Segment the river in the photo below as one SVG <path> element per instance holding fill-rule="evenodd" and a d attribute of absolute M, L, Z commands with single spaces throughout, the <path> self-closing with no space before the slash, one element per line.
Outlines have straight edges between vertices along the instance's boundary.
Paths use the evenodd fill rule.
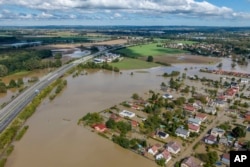
<path fill-rule="evenodd" d="M 108 167 L 136 167 L 140 166 L 147 167 L 153 167 L 157 166 L 154 162 L 146 159 L 130 151 L 124 149 L 108 140 L 101 137 L 83 127 L 77 125 L 78 119 L 90 112 L 97 112 L 110 107 L 123 101 L 130 98 L 133 93 L 143 94 L 149 90 L 159 90 L 161 82 L 166 82 L 170 79 L 159 76 L 164 72 L 168 72 L 172 70 L 184 70 L 185 67 L 189 67 L 187 71 L 188 75 L 193 75 L 197 74 L 201 76 L 197 69 L 202 67 L 195 65 L 186 65 L 182 64 L 171 67 L 159 67 L 146 70 L 140 72 L 133 70 L 134 75 L 130 75 L 131 71 L 124 71 L 120 74 L 106 71 L 88 72 L 88 74 L 74 78 L 67 76 L 68 85 L 61 95 L 57 97 L 51 102 L 45 100 L 35 113 L 25 124 L 29 125 L 29 129 L 21 140 L 14 143 L 15 147 L 13 153 L 9 156 L 6 167 L 95 167 L 99 166 Z M 211 76 L 217 76 L 212 74 Z M 210 65 L 214 67 L 215 65 Z"/>

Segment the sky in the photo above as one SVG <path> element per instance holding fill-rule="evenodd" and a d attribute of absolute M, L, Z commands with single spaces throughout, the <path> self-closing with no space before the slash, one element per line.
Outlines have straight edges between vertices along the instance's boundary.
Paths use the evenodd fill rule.
<path fill-rule="evenodd" d="M 0 0 L 0 26 L 25 26 L 58 25 L 77 25 L 90 26 L 94 25 L 98 26 L 113 25 L 129 25 L 150 26 L 159 25 L 166 26 L 170 25 L 185 26 L 229 26 L 233 27 L 238 26 L 250 26 L 250 0 L 168 0 Z"/>

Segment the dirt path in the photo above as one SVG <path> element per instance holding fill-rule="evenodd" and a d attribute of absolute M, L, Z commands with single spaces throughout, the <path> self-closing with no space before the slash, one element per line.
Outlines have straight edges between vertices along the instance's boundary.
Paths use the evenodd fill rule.
<path fill-rule="evenodd" d="M 217 122 L 224 116 L 225 112 L 225 110 L 221 111 L 219 111 L 217 116 L 216 119 L 214 119 L 212 123 L 209 124 L 199 136 L 199 137 L 194 140 L 185 150 L 181 150 L 181 152 L 180 156 L 179 156 L 168 164 L 170 166 L 174 166 L 176 162 L 180 161 L 185 158 L 189 156 L 194 152 L 193 150 L 193 146 L 202 139 L 209 130 L 216 126 L 217 126 Z"/>

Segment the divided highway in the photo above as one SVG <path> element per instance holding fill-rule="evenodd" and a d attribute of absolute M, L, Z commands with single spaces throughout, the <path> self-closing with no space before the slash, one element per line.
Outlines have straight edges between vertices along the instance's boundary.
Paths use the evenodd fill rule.
<path fill-rule="evenodd" d="M 19 95 L 12 101 L 3 108 L 0 111 L 0 132 L 2 132 L 9 124 L 23 109 L 26 105 L 30 103 L 37 94 L 38 93 L 46 87 L 55 80 L 60 77 L 67 71 L 73 67 L 79 64 L 87 61 L 91 59 L 98 54 L 100 54 L 100 52 L 97 53 L 92 55 L 91 55 L 83 57 L 82 58 L 70 63 L 71 64 L 67 64 L 52 72 L 42 78 L 36 83 L 23 92 Z"/>

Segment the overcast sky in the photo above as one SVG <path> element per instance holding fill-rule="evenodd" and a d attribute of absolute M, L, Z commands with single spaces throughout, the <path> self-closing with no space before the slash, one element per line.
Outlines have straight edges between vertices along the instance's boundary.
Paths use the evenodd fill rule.
<path fill-rule="evenodd" d="M 205 1 L 201 0 L 0 0 L 0 25 L 14 25 L 18 26 L 33 25 L 113 25 L 179 25 L 202 26 L 250 26 L 250 0 L 209 0 Z"/>

